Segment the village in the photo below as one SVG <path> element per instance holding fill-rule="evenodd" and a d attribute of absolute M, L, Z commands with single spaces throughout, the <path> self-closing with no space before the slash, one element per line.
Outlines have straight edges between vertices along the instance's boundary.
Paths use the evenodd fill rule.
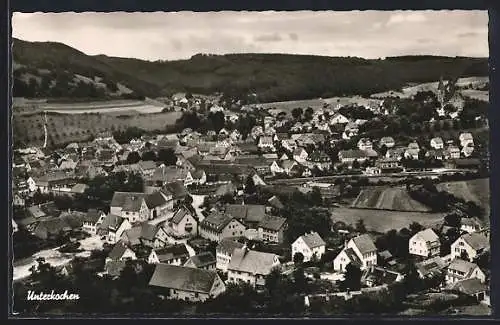
<path fill-rule="evenodd" d="M 216 303 L 229 304 L 244 289 L 276 297 L 280 283 L 291 283 L 291 293 L 297 300 L 282 303 L 280 308 L 312 313 L 355 305 L 375 308 L 420 313 L 435 311 L 451 313 L 462 306 L 473 306 L 489 310 L 489 211 L 482 211 L 478 204 L 436 190 L 439 181 L 470 180 L 488 177 L 488 144 L 475 131 L 487 129 L 487 115 L 476 108 L 478 104 L 460 96 L 452 82 L 441 81 L 437 92 L 420 92 L 411 99 L 385 98 L 371 99 L 362 103 L 325 102 L 319 107 L 294 107 L 288 110 L 265 108 L 257 104 L 240 105 L 237 99 L 199 97 L 188 93 L 177 94 L 165 100 L 168 110 L 182 111 L 177 133 L 155 134 L 132 130 L 99 134 L 88 142 L 70 143 L 60 148 L 20 148 L 14 153 L 13 182 L 14 279 L 26 290 L 55 279 L 79 279 L 84 269 L 90 274 L 87 281 L 133 281 L 161 301 L 177 301 L 218 312 Z M 367 209 L 379 209 L 377 213 L 407 211 L 405 197 L 443 213 L 437 222 L 426 224 L 409 219 L 404 227 L 384 232 L 370 229 L 368 219 L 358 218 L 352 224 L 335 218 L 335 207 Z M 367 189 L 381 186 L 401 188 L 401 193 L 409 192 L 391 207 L 376 207 L 378 202 L 357 206 Z M 65 259 L 53 263 L 39 251 L 56 252 Z M 131 294 L 124 301 L 140 299 Z M 127 309 L 135 303 L 122 302 Z M 16 276 L 16 268 L 26 270 Z"/>

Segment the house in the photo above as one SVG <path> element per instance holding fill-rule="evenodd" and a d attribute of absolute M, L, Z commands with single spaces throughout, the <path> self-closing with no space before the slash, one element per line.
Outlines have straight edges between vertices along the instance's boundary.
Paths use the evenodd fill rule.
<path fill-rule="evenodd" d="M 281 146 L 288 151 L 293 152 L 297 147 L 298 146 L 296 141 L 292 139 L 285 139 L 281 141 Z"/>
<path fill-rule="evenodd" d="M 274 161 L 271 163 L 270 170 L 270 171 L 273 175 L 280 174 L 284 173 L 284 169 L 282 168 L 278 162 L 279 161 Z"/>
<path fill-rule="evenodd" d="M 12 225 L 12 229 L 13 233 L 17 232 L 19 229 L 18 225 L 14 219 L 13 218 L 11 223 Z"/>
<path fill-rule="evenodd" d="M 467 145 L 466 145 L 462 148 L 461 152 L 464 157 L 470 157 L 474 151 L 474 145 L 471 143 L 467 143 Z"/>
<path fill-rule="evenodd" d="M 177 209 L 173 216 L 169 221 L 169 227 L 177 237 L 196 236 L 198 233 L 198 219 L 195 213 L 190 209 L 189 209 L 183 205 Z"/>
<path fill-rule="evenodd" d="M 123 242 L 119 242 L 115 244 L 115 245 L 108 255 L 105 261 L 106 264 L 111 261 L 119 261 L 136 260 L 137 258 L 136 253 L 124 243 Z"/>
<path fill-rule="evenodd" d="M 365 162 L 368 158 L 368 156 L 365 151 L 357 149 L 352 149 L 350 150 L 343 150 L 339 151 L 338 155 L 339 159 L 342 163 L 352 165 L 353 162 L 356 161 L 360 163 Z"/>
<path fill-rule="evenodd" d="M 146 203 L 145 199 L 146 193 L 130 192 L 115 192 L 111 201 L 110 206 L 110 213 L 114 215 L 118 215 L 126 219 L 131 223 L 141 222 L 146 221 L 150 218 L 150 211 Z"/>
<path fill-rule="evenodd" d="M 461 152 L 459 148 L 457 146 L 453 145 L 449 145 L 445 152 L 445 159 L 459 159 L 460 157 Z"/>
<path fill-rule="evenodd" d="M 487 228 L 484 222 L 478 218 L 474 217 L 470 217 L 472 218 L 461 218 L 461 225 L 460 229 L 468 233 L 480 232 L 486 229 Z"/>
<path fill-rule="evenodd" d="M 321 170 L 326 170 L 330 169 L 332 163 L 331 159 L 325 152 L 317 150 L 316 150 L 312 153 L 306 159 L 306 163 L 309 168 L 312 168 L 316 167 Z"/>
<path fill-rule="evenodd" d="M 457 258 L 462 258 L 465 253 L 469 260 L 473 260 L 477 256 L 487 251 L 489 251 L 490 247 L 490 243 L 488 238 L 484 235 L 480 233 L 475 232 L 471 233 L 468 233 L 461 236 L 453 243 L 451 245 L 451 253 L 452 257 Z"/>
<path fill-rule="evenodd" d="M 131 246 L 134 246 L 141 245 L 141 241 L 140 238 L 142 230 L 142 225 L 136 225 L 129 229 L 125 230 L 120 238 L 120 241 L 127 244 Z"/>
<path fill-rule="evenodd" d="M 437 150 L 438 149 L 443 149 L 444 147 L 444 143 L 441 137 L 435 137 L 430 140 L 430 147 Z"/>
<path fill-rule="evenodd" d="M 358 124 L 353 122 L 350 122 L 346 124 L 342 137 L 344 139 L 349 139 L 352 137 L 357 135 L 359 131 L 359 126 Z"/>
<path fill-rule="evenodd" d="M 468 144 L 472 144 L 473 147 L 474 143 L 474 142 L 472 134 L 468 132 L 464 132 L 459 135 L 460 146 L 463 147 L 467 146 Z"/>
<path fill-rule="evenodd" d="M 482 302 L 487 300 L 489 295 L 489 289 L 487 285 L 483 283 L 479 279 L 475 278 L 463 280 L 455 282 L 448 287 L 448 290 L 455 291 L 459 292 L 468 296 L 476 298 L 477 302 Z"/>
<path fill-rule="evenodd" d="M 253 287 L 260 289 L 265 286 L 266 278 L 274 268 L 278 268 L 280 265 L 278 255 L 274 254 L 251 250 L 245 246 L 241 248 L 235 248 L 232 254 L 231 259 L 227 268 L 228 272 L 228 282 L 239 283 L 243 282 L 247 283 Z"/>
<path fill-rule="evenodd" d="M 379 147 L 385 146 L 387 148 L 393 148 L 395 146 L 395 142 L 394 138 L 390 137 L 382 137 L 379 142 Z"/>
<path fill-rule="evenodd" d="M 123 232 L 132 227 L 131 223 L 127 219 L 120 216 L 109 213 L 104 219 L 103 222 L 99 225 L 97 230 L 97 234 L 103 237 L 106 242 L 113 244 L 117 242 L 122 236 Z"/>
<path fill-rule="evenodd" d="M 165 230 L 161 226 L 157 225 L 153 225 L 148 223 L 143 223 L 141 229 L 141 233 L 139 239 L 142 245 L 147 247 L 156 248 L 164 247 L 167 241 L 167 234 Z"/>
<path fill-rule="evenodd" d="M 178 266 L 182 265 L 189 259 L 190 255 L 188 250 L 185 244 L 176 244 L 165 247 L 152 249 L 146 261 L 150 264 L 156 264 L 160 263 L 174 265 L 178 265 Z"/>
<path fill-rule="evenodd" d="M 33 232 L 34 236 L 44 240 L 57 237 L 58 235 L 69 232 L 73 229 L 69 224 L 66 219 L 56 217 L 52 217 L 54 218 L 45 219 L 38 222 L 35 226 Z"/>
<path fill-rule="evenodd" d="M 292 259 L 297 253 L 301 253 L 304 257 L 303 261 L 307 262 L 314 258 L 319 260 L 325 252 L 326 243 L 322 239 L 317 232 L 311 232 L 303 235 L 297 238 L 292 244 Z"/>
<path fill-rule="evenodd" d="M 345 272 L 346 268 L 349 263 L 352 263 L 357 266 L 362 270 L 363 270 L 373 265 L 377 265 L 377 249 L 371 237 L 367 234 L 363 234 L 349 240 L 342 251 L 334 258 L 334 270 L 338 271 Z"/>
<path fill-rule="evenodd" d="M 297 162 L 301 164 L 303 164 L 305 163 L 308 156 L 308 155 L 307 151 L 303 148 L 298 148 L 293 151 L 293 159 Z"/>
<path fill-rule="evenodd" d="M 463 280 L 475 278 L 479 279 L 481 283 L 484 283 L 486 279 L 486 276 L 482 270 L 474 263 L 457 258 L 454 258 L 448 266 L 447 269 L 445 280 L 448 285 Z"/>
<path fill-rule="evenodd" d="M 382 173 L 387 172 L 389 172 L 397 170 L 401 168 L 401 163 L 398 159 L 394 158 L 386 158 L 385 157 L 378 159 L 375 163 L 376 167 L 380 168 L 380 169 Z"/>
<path fill-rule="evenodd" d="M 425 258 L 436 256 L 440 254 L 440 248 L 441 246 L 439 238 L 434 231 L 430 228 L 420 231 L 410 238 L 409 243 L 409 253 L 416 256 L 427 257 Z"/>
<path fill-rule="evenodd" d="M 416 270 L 420 278 L 424 279 L 427 278 L 431 278 L 436 276 L 441 275 L 448 265 L 441 256 L 436 256 L 429 259 L 419 262 L 415 263 Z"/>
<path fill-rule="evenodd" d="M 184 300 L 194 302 L 205 301 L 216 297 L 225 291 L 225 285 L 216 272 L 202 269 L 164 264 L 157 264 L 152 277 L 149 283 L 150 286 L 161 288 L 167 292 L 166 297 L 170 299 Z"/>
<path fill-rule="evenodd" d="M 266 215 L 259 223 L 257 227 L 259 233 L 259 237 L 263 240 L 275 243 L 283 243 L 284 239 L 284 232 L 286 228 L 287 224 L 287 219 L 282 217 Z"/>
<path fill-rule="evenodd" d="M 203 252 L 190 257 L 183 266 L 189 267 L 215 271 L 216 269 L 216 259 L 212 253 L 208 251 L 207 252 Z"/>
<path fill-rule="evenodd" d="M 388 159 L 394 159 L 401 160 L 404 155 L 405 155 L 406 149 L 405 147 L 394 147 L 396 148 L 391 148 L 387 150 L 385 157 Z"/>
<path fill-rule="evenodd" d="M 221 271 L 225 273 L 227 272 L 227 268 L 231 259 L 234 249 L 240 249 L 245 246 L 243 244 L 231 239 L 222 239 L 218 244 L 216 248 L 216 268 Z"/>
<path fill-rule="evenodd" d="M 445 156 L 445 153 L 443 149 L 430 149 L 425 153 L 425 157 L 428 158 L 435 160 L 443 160 Z"/>
<path fill-rule="evenodd" d="M 408 146 L 404 154 L 405 158 L 409 159 L 418 160 L 419 158 L 420 147 L 419 146 L 417 142 L 411 142 Z"/>
<path fill-rule="evenodd" d="M 225 213 L 214 212 L 208 216 L 199 223 L 199 235 L 203 238 L 218 242 L 225 238 L 232 237 L 242 236 L 246 228 L 244 224 L 239 221 L 233 216 L 229 214 Z"/>
<path fill-rule="evenodd" d="M 149 214 L 148 219 L 154 219 L 163 217 L 167 215 L 167 213 L 173 209 L 173 195 L 164 193 L 160 191 L 154 191 L 153 193 L 145 195 L 144 197 L 147 209 L 150 211 L 150 216 Z"/>
<path fill-rule="evenodd" d="M 261 150 L 271 151 L 275 151 L 274 142 L 272 136 L 260 136 L 259 141 L 257 145 Z"/>
<path fill-rule="evenodd" d="M 89 209 L 87 212 L 86 218 L 83 222 L 82 230 L 92 235 L 93 235 L 97 234 L 97 230 L 99 225 L 102 223 L 106 216 L 106 214 L 102 211 L 94 209 Z"/>
<path fill-rule="evenodd" d="M 225 213 L 231 215 L 245 225 L 250 228 L 255 228 L 256 230 L 258 224 L 263 220 L 266 215 L 266 210 L 264 205 L 237 204 L 228 204 L 225 208 Z"/>
<path fill-rule="evenodd" d="M 404 277 L 401 273 L 383 268 L 381 267 L 372 265 L 363 271 L 361 279 L 361 283 L 362 283 L 369 287 L 372 287 L 384 285 L 390 285 L 394 283 L 402 281 Z"/>
<path fill-rule="evenodd" d="M 345 124 L 349 122 L 349 119 L 343 115 L 339 113 L 335 113 L 330 119 L 330 123 L 331 125 L 338 124 Z"/>
<path fill-rule="evenodd" d="M 358 141 L 357 146 L 359 150 L 361 150 L 365 151 L 366 150 L 371 150 L 373 149 L 373 145 L 370 139 L 366 138 L 362 138 Z"/>
<path fill-rule="evenodd" d="M 288 175 L 291 175 L 297 172 L 297 168 L 299 167 L 298 163 L 294 160 L 282 160 L 280 165 L 283 170 L 284 173 Z"/>
<path fill-rule="evenodd" d="M 157 167 L 155 162 L 153 161 L 142 161 L 142 160 L 137 163 L 137 164 L 142 175 L 147 176 L 152 176 Z"/>

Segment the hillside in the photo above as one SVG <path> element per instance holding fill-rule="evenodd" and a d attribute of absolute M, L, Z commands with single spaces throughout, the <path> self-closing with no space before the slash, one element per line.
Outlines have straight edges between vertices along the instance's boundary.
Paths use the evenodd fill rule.
<path fill-rule="evenodd" d="M 425 205 L 411 198 L 404 187 L 370 187 L 362 190 L 352 205 L 353 208 L 388 210 L 415 212 L 429 212 L 432 210 Z"/>
<path fill-rule="evenodd" d="M 446 191 L 452 194 L 457 197 L 465 200 L 466 201 L 471 201 L 477 204 L 485 210 L 485 214 L 489 216 L 490 204 L 490 189 L 489 178 L 484 178 L 482 179 L 478 179 L 466 181 L 462 181 L 446 182 L 437 184 L 436 188 L 441 191 Z"/>
<path fill-rule="evenodd" d="M 16 84 L 14 88 L 15 95 L 23 92 L 27 94 L 34 91 L 23 89 L 26 80 L 21 75 L 32 73 L 39 78 L 42 71 L 52 73 L 48 81 L 56 77 L 56 73 L 64 75 L 65 69 L 71 76 L 80 75 L 92 79 L 99 77 L 110 83 L 119 83 L 138 94 L 150 97 L 167 96 L 179 91 L 186 91 L 203 94 L 223 92 L 231 96 L 239 96 L 255 93 L 260 102 L 265 102 L 354 95 L 367 95 L 388 90 L 401 89 L 409 83 L 432 82 L 441 78 L 483 76 L 488 76 L 488 58 L 410 56 L 380 60 L 370 60 L 348 57 L 329 57 L 305 55 L 270 54 L 256 54 L 196 55 L 187 60 L 153 62 L 134 59 L 109 57 L 104 55 L 90 56 L 63 44 L 50 42 L 28 42 L 14 39 L 13 56 L 16 70 L 20 70 L 15 77 Z M 75 97 L 69 90 L 61 89 L 54 97 Z"/>

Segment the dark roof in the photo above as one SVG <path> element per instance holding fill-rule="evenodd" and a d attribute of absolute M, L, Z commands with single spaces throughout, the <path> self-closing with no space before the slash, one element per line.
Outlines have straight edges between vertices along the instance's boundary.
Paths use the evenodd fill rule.
<path fill-rule="evenodd" d="M 174 199 L 181 199 L 188 195 L 189 193 L 187 189 L 182 182 L 172 182 L 166 184 L 162 187 L 161 191 L 167 194 L 172 195 Z"/>
<path fill-rule="evenodd" d="M 122 261 L 120 260 L 116 261 L 112 260 L 106 263 L 105 268 L 107 273 L 112 276 L 120 276 L 121 272 L 125 267 L 126 265 L 126 261 Z"/>
<path fill-rule="evenodd" d="M 177 224 L 182 221 L 185 216 L 188 215 L 192 215 L 191 211 L 186 207 L 184 206 L 179 207 L 172 217 L 171 221 L 173 224 Z"/>
<path fill-rule="evenodd" d="M 229 214 L 240 220 L 247 222 L 260 222 L 264 218 L 266 214 L 264 205 L 251 205 L 243 204 L 245 205 L 237 204 L 230 204 L 225 207 L 225 213 Z"/>
<path fill-rule="evenodd" d="M 190 260 L 196 267 L 201 268 L 206 266 L 211 265 L 216 263 L 216 260 L 214 256 L 211 252 L 203 252 L 196 255 L 190 257 Z"/>
<path fill-rule="evenodd" d="M 259 223 L 258 227 L 262 227 L 263 229 L 267 229 L 275 231 L 277 231 L 284 227 L 286 223 L 287 219 L 282 217 L 266 215 Z"/>
<path fill-rule="evenodd" d="M 171 260 L 175 258 L 183 257 L 187 258 L 189 257 L 189 253 L 185 245 L 183 244 L 176 244 L 174 245 L 173 245 L 154 250 L 160 262 L 165 262 Z"/>
<path fill-rule="evenodd" d="M 233 270 L 243 272 L 247 272 L 253 274 L 268 275 L 272 270 L 273 266 L 277 264 L 275 261 L 277 255 L 270 253 L 262 252 L 258 251 L 250 250 L 245 247 L 241 248 L 236 248 L 233 252 L 228 268 L 229 270 Z"/>
<path fill-rule="evenodd" d="M 108 214 L 104 219 L 100 226 L 99 224 L 99 229 L 110 229 L 108 228 L 116 229 L 122 224 L 125 219 L 120 216 L 115 215 L 111 214 Z"/>
<path fill-rule="evenodd" d="M 121 207 L 125 211 L 137 212 L 140 211 L 141 206 L 144 199 L 146 195 L 144 193 L 134 192 L 115 192 L 112 199 L 110 206 L 115 207 Z"/>
<path fill-rule="evenodd" d="M 482 234 L 478 233 L 472 233 L 468 234 L 463 234 L 462 239 L 470 245 L 473 249 L 478 250 L 488 248 L 490 247 L 490 243 L 487 237 Z"/>
<path fill-rule="evenodd" d="M 343 156 L 341 157 L 344 158 L 353 158 L 351 159 L 365 158 L 368 156 L 366 152 L 362 150 L 358 150 L 357 149 L 353 150 L 343 150 L 339 152 L 339 155 Z"/>
<path fill-rule="evenodd" d="M 146 204 L 149 209 L 151 209 L 165 205 L 167 202 L 165 198 L 160 191 L 156 191 L 146 196 L 145 197 Z"/>
<path fill-rule="evenodd" d="M 87 222 L 95 223 L 99 220 L 100 216 L 104 213 L 101 210 L 93 209 L 88 209 L 85 220 Z"/>
<path fill-rule="evenodd" d="M 231 222 L 231 220 L 236 219 L 231 215 L 225 213 L 215 212 L 208 216 L 200 223 L 200 227 L 207 229 L 210 229 L 216 232 L 220 232 L 225 226 Z"/>
<path fill-rule="evenodd" d="M 400 275 L 399 273 L 382 268 L 380 267 L 372 266 L 366 270 L 365 271 L 363 276 L 366 278 L 370 278 L 374 280 L 377 284 L 381 285 L 386 284 L 391 284 L 395 282 Z"/>
<path fill-rule="evenodd" d="M 350 260 L 352 264 L 357 266 L 360 267 L 362 266 L 362 262 L 361 261 L 355 252 L 352 248 L 348 248 L 344 250 L 344 251 Z"/>
<path fill-rule="evenodd" d="M 118 242 L 109 253 L 108 258 L 110 258 L 113 260 L 117 260 L 121 259 L 123 255 L 126 251 L 128 248 L 124 243 L 120 242 Z"/>
<path fill-rule="evenodd" d="M 458 291 L 468 295 L 473 295 L 479 293 L 488 291 L 488 287 L 478 279 L 476 278 L 470 278 L 472 279 L 468 279 L 456 282 L 452 285 L 450 289 Z"/>
<path fill-rule="evenodd" d="M 138 226 L 136 226 L 124 231 L 123 235 L 126 239 L 127 242 L 131 245 L 135 245 L 140 244 L 140 239 L 142 228 L 139 224 Z"/>
<path fill-rule="evenodd" d="M 142 239 L 150 240 L 154 240 L 154 239 L 160 228 L 156 225 L 154 225 L 147 223 L 143 223 L 141 228 L 141 232 L 140 237 Z"/>
<path fill-rule="evenodd" d="M 186 291 L 204 293 L 210 293 L 212 287 L 218 276 L 216 272 L 202 269 L 162 264 L 157 264 L 152 277 L 148 285 Z"/>
<path fill-rule="evenodd" d="M 235 248 L 241 248 L 245 245 L 243 244 L 231 239 L 222 239 L 217 246 L 216 250 L 217 252 L 221 252 L 228 255 L 231 255 Z"/>

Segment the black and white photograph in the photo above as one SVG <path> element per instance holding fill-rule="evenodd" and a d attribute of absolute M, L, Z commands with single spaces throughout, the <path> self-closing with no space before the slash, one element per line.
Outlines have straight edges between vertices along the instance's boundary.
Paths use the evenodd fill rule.
<path fill-rule="evenodd" d="M 490 230 L 489 77 L 488 12 L 479 10 L 361 11 L 65 12 L 12 13 L 12 153 L 12 315 L 21 317 L 98 316 L 188 318 L 301 318 L 379 315 L 385 317 L 490 316 Z"/>

